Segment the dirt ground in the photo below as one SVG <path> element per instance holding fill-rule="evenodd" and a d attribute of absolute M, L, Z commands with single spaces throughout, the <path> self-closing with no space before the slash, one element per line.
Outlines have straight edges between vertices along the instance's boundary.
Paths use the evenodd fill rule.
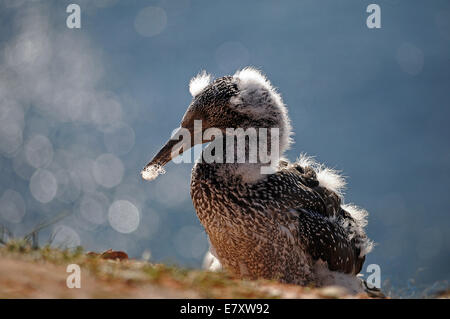
<path fill-rule="evenodd" d="M 139 284 L 127 281 L 113 280 L 106 280 L 98 278 L 88 271 L 81 270 L 81 288 L 68 288 L 66 282 L 68 274 L 65 267 L 48 263 L 31 263 L 26 261 L 13 259 L 2 259 L 0 262 L 0 298 L 193 298 L 200 297 L 194 291 L 186 290 L 181 291 L 167 287 L 158 286 L 151 284 Z"/>
<path fill-rule="evenodd" d="M 57 251 L 49 248 L 37 250 L 17 246 L 0 248 L 0 298 L 369 298 L 365 295 L 349 295 L 343 288 L 335 287 L 315 288 L 281 284 L 269 281 L 244 281 L 232 278 L 224 273 L 215 273 L 192 269 L 183 269 L 172 266 L 156 264 L 135 260 L 112 258 L 106 259 L 97 254 L 89 255 L 79 252 L 74 253 Z M 80 288 L 68 288 L 66 281 L 71 273 L 66 271 L 69 264 L 78 264 L 81 270 Z"/>

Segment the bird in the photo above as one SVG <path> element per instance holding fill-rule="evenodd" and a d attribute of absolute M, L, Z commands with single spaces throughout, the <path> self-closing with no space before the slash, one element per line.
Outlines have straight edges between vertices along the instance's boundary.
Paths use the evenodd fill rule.
<path fill-rule="evenodd" d="M 361 285 L 358 278 L 367 254 L 373 249 L 373 243 L 366 234 L 367 211 L 353 204 L 345 204 L 344 199 L 345 179 L 337 170 L 329 168 L 303 153 L 292 163 L 283 156 L 293 142 L 292 127 L 287 108 L 279 92 L 261 71 L 251 66 L 236 71 L 233 75 L 215 78 L 204 70 L 192 78 L 188 86 L 192 99 L 178 127 L 193 135 L 184 142 L 171 138 L 144 168 L 141 173 L 143 179 L 150 180 L 165 172 L 164 165 L 193 145 L 208 143 L 192 168 L 190 190 L 192 201 L 197 215 L 208 237 L 210 248 L 205 260 L 206 266 L 213 270 L 225 270 L 238 278 L 247 279 L 267 279 L 289 284 L 322 286 L 329 285 L 340 285 L 359 292 Z M 214 156 L 220 153 L 224 156 L 237 151 L 236 145 L 225 145 L 224 141 L 230 129 L 276 129 L 278 139 L 266 139 L 257 145 L 279 155 L 270 159 L 269 163 L 261 161 L 236 161 L 236 154 L 231 154 L 232 161 L 206 161 L 206 155 Z M 214 127 L 218 134 L 195 139 L 195 121 L 202 121 L 201 134 Z M 244 157 L 250 155 L 250 139 L 246 139 L 243 147 Z M 270 167 L 269 172 L 263 173 L 262 167 Z"/>

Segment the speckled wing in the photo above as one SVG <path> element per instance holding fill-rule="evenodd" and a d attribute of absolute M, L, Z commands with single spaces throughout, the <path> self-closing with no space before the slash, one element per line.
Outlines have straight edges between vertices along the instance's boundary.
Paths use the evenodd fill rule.
<path fill-rule="evenodd" d="M 364 238 L 359 238 L 352 230 L 355 222 L 349 213 L 341 207 L 341 199 L 336 193 L 319 185 L 315 171 L 310 167 L 303 167 L 294 164 L 282 170 L 269 179 L 283 180 L 285 184 L 290 185 L 289 191 L 283 191 L 283 197 L 299 215 L 299 235 L 307 250 L 314 260 L 322 260 L 327 262 L 329 270 L 356 274 L 361 270 L 365 257 L 360 257 L 360 250 L 357 243 Z"/>
<path fill-rule="evenodd" d="M 260 193 L 264 193 L 268 187 L 271 193 L 277 200 L 290 208 L 303 208 L 324 215 L 322 216 L 333 217 L 340 213 L 341 207 L 341 199 L 336 193 L 324 187 L 320 186 L 313 168 L 309 167 L 303 167 L 297 164 L 290 164 L 286 163 L 284 168 L 282 163 L 280 169 L 277 173 L 268 176 L 262 184 L 260 188 Z"/>
<path fill-rule="evenodd" d="M 325 217 L 321 214 L 303 209 L 295 209 L 299 214 L 299 234 L 303 243 L 305 244 L 307 252 L 311 255 L 314 260 L 322 260 L 327 262 L 329 270 L 355 274 L 359 273 L 365 260 L 365 256 L 360 257 L 360 250 L 357 246 L 357 238 L 353 236 L 341 225 L 345 223 L 351 223 L 351 220 L 344 220 L 345 217 L 339 217 L 332 219 Z"/>

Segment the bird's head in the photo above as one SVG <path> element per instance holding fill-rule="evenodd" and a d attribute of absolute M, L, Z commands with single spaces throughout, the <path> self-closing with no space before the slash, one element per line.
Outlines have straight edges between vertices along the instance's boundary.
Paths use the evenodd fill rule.
<path fill-rule="evenodd" d="M 226 76 L 213 80 L 211 76 L 204 71 L 191 79 L 189 89 L 193 98 L 182 119 L 180 126 L 174 135 L 181 138 L 171 138 L 144 168 L 141 173 L 142 177 L 147 180 L 155 179 L 159 173 L 163 172 L 163 166 L 175 157 L 194 145 L 209 142 L 215 138 L 216 134 L 206 138 L 204 132 L 212 128 L 227 135 L 227 129 L 269 128 L 279 128 L 279 149 L 281 153 L 288 148 L 290 142 L 291 128 L 286 106 L 284 104 L 281 97 L 265 76 L 259 71 L 253 68 L 245 68 L 238 71 L 232 76 Z M 197 125 L 201 120 L 201 128 L 197 129 Z"/>

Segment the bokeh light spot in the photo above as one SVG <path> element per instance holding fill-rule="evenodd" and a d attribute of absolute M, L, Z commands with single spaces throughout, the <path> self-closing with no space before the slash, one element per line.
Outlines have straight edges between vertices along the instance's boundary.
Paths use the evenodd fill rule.
<path fill-rule="evenodd" d="M 124 200 L 117 200 L 109 207 L 108 217 L 110 225 L 117 231 L 121 233 L 130 233 L 134 231 L 138 228 L 140 221 L 140 216 L 139 211 L 135 205 L 128 201 Z"/>
<path fill-rule="evenodd" d="M 154 7 L 150 6 L 141 10 L 137 15 L 134 23 L 136 31 L 141 35 L 147 37 L 151 37 L 159 34 L 166 28 L 167 22 L 167 16 L 165 10 L 159 7 Z"/>
<path fill-rule="evenodd" d="M 111 188 L 117 186 L 121 182 L 124 172 L 124 167 L 122 161 L 113 154 L 101 154 L 95 161 L 93 165 L 93 175 L 97 183 L 102 186 L 107 188 Z"/>
<path fill-rule="evenodd" d="M 28 164 L 36 168 L 46 167 L 52 161 L 53 155 L 53 148 L 51 143 L 48 138 L 42 135 L 34 135 L 25 145 L 25 154 Z"/>
<path fill-rule="evenodd" d="M 53 200 L 57 192 L 58 186 L 57 181 L 54 175 L 50 171 L 43 169 L 38 169 L 33 175 L 30 180 L 29 186 L 31 193 L 36 200 L 42 203 L 47 203 Z"/>

